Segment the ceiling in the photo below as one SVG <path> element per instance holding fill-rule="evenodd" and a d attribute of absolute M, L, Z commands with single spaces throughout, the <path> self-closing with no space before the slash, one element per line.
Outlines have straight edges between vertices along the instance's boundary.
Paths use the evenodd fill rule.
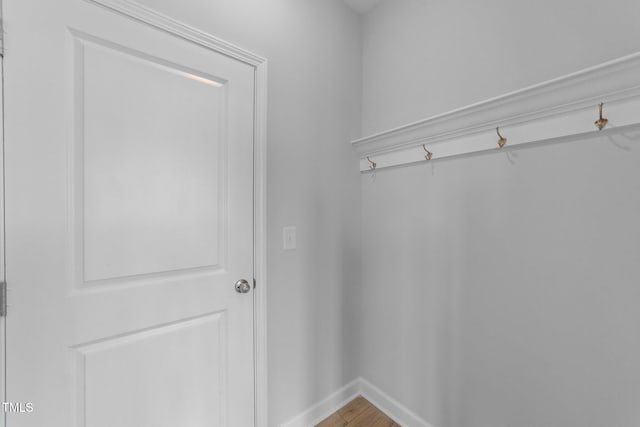
<path fill-rule="evenodd" d="M 383 0 L 344 0 L 344 2 L 357 12 L 363 14 L 374 8 L 374 7 Z"/>

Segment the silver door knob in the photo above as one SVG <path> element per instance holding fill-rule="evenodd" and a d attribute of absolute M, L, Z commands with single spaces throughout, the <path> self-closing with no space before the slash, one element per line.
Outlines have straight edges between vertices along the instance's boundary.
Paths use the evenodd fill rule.
<path fill-rule="evenodd" d="M 247 280 L 241 279 L 242 280 L 238 280 L 235 284 L 235 288 L 236 292 L 241 293 L 247 293 L 251 290 L 251 286 Z"/>

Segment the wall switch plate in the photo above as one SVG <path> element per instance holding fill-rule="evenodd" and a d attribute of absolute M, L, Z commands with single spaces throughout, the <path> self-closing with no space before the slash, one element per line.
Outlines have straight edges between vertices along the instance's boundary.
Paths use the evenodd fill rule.
<path fill-rule="evenodd" d="M 296 227 L 287 226 L 283 228 L 283 249 L 288 251 L 292 250 L 296 250 Z"/>

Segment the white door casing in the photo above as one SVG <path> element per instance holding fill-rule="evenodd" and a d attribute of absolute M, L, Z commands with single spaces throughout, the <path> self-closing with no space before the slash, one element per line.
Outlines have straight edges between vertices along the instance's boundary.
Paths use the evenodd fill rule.
<path fill-rule="evenodd" d="M 8 55 L 5 62 L 7 279 L 12 289 L 10 314 L 7 320 L 7 401 L 32 402 L 35 410 L 29 414 L 8 414 L 8 426 L 239 426 L 264 425 L 264 288 L 242 295 L 233 290 L 236 279 L 263 278 L 264 129 L 261 78 L 262 60 L 252 63 L 240 55 L 241 51 L 164 17 L 160 22 L 150 10 L 120 7 L 125 16 L 88 1 L 4 0 Z M 254 414 L 254 373 L 257 379 L 258 412 Z M 113 4 L 126 7 L 134 2 L 118 1 Z"/>
<path fill-rule="evenodd" d="M 5 326 L 6 302 L 6 298 L 5 255 L 4 199 L 4 132 L 0 132 L 0 165 L 2 165 L 2 171 L 0 171 L 0 281 L 4 282 L 3 289 L 0 289 L 0 311 L 4 311 L 0 316 L 0 398 L 3 403 L 6 402 L 5 393 Z M 0 129 L 4 129 L 4 94 L 0 89 Z M 4 58 L 0 55 L 0 81 L 4 81 Z M 3 33 L 0 37 L 0 49 L 3 53 L 4 39 Z M 0 31 L 2 31 L 2 10 L 0 6 Z M 0 425 L 4 426 L 4 416 L 0 416 Z"/>

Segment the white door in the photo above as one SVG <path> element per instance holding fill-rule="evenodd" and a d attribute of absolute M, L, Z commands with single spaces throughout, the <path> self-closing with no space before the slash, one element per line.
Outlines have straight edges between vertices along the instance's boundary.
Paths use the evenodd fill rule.
<path fill-rule="evenodd" d="M 233 286 L 240 279 L 253 280 L 253 144 L 254 68 L 179 37 L 84 0 L 3 0 L 5 34 L 6 277 L 10 288 L 7 327 L 7 401 L 33 405 L 33 412 L 8 412 L 8 427 L 242 427 L 254 425 L 253 289 L 241 294 Z"/>

